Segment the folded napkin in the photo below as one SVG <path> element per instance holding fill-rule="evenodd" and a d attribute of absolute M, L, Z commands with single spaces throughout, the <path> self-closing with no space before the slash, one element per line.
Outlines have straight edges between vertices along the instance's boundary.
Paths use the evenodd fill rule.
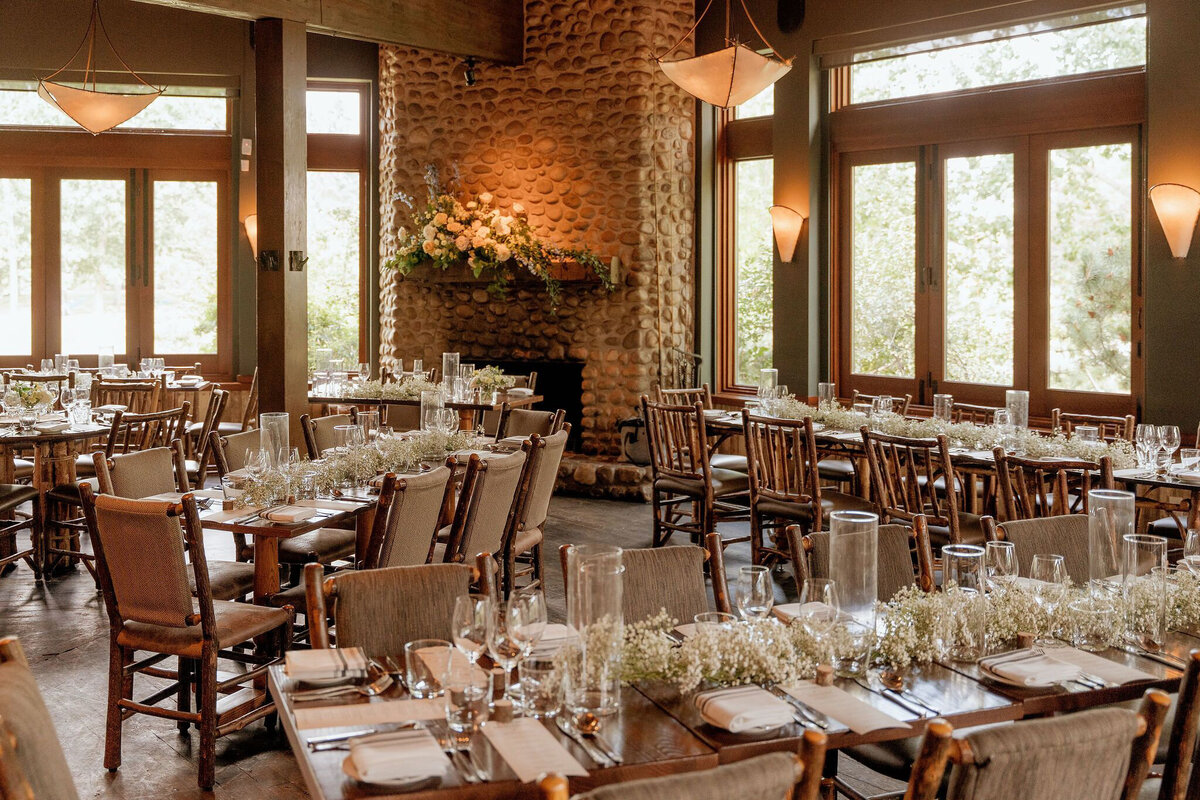
<path fill-rule="evenodd" d="M 696 706 L 705 722 L 736 733 L 757 729 L 778 727 L 793 721 L 793 713 L 791 705 L 762 688 L 753 685 L 709 691 L 698 694 L 695 699 Z"/>
<path fill-rule="evenodd" d="M 1075 665 L 1052 657 L 1035 649 L 1023 652 L 1007 653 L 997 656 L 981 659 L 980 664 L 996 675 L 1025 686 L 1039 686 L 1069 681 L 1079 676 L 1080 668 Z"/>
<path fill-rule="evenodd" d="M 542 637 L 536 645 L 531 649 L 531 655 L 542 657 L 551 657 L 558 652 L 562 646 L 578 638 L 577 634 L 573 629 L 566 625 L 558 623 L 549 623 L 545 627 Z"/>
<path fill-rule="evenodd" d="M 1184 471 L 1180 471 L 1174 474 L 1174 477 L 1183 482 L 1187 483 L 1200 484 L 1200 471 L 1186 470 Z"/>
<path fill-rule="evenodd" d="M 795 603 L 790 603 L 773 606 L 772 613 L 782 622 L 786 624 L 790 622 L 801 615 L 802 609 L 808 606 L 826 607 L 826 604 L 818 602 L 814 602 L 805 604 Z"/>
<path fill-rule="evenodd" d="M 315 509 L 299 506 L 294 506 L 288 505 L 266 511 L 261 516 L 265 519 L 274 522 L 292 524 L 306 520 L 315 515 Z"/>
<path fill-rule="evenodd" d="M 428 730 L 411 730 L 350 739 L 350 756 L 359 780 L 366 783 L 378 783 L 420 779 L 441 775 L 446 771 L 447 759 L 433 736 Z"/>
<path fill-rule="evenodd" d="M 523 396 L 527 397 L 533 395 L 533 390 L 525 387 L 518 387 L 514 388 L 507 389 L 507 394 L 515 396 Z"/>
<path fill-rule="evenodd" d="M 285 671 L 290 679 L 302 681 L 342 677 L 351 678 L 364 678 L 367 674 L 367 660 L 361 648 L 339 648 L 337 649 L 321 649 L 290 651 L 286 654 Z"/>
<path fill-rule="evenodd" d="M 64 431 L 72 426 L 69 422 L 54 420 L 47 420 L 35 424 L 34 429 L 41 433 L 55 433 Z"/>

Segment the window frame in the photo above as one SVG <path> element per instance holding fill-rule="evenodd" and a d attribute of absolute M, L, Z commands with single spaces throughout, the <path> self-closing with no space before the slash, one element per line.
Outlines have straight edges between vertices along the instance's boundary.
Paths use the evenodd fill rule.
<path fill-rule="evenodd" d="M 947 391 L 963 402 L 1002 405 L 1005 387 L 943 381 L 944 317 L 931 304 L 945 301 L 940 283 L 944 276 L 942 184 L 944 158 L 983 153 L 1006 141 L 1014 157 L 1014 347 L 1013 386 L 1031 390 L 1031 413 L 1045 417 L 1055 407 L 1096 414 L 1134 414 L 1141 404 L 1144 386 L 1141 220 L 1144 177 L 1142 131 L 1145 121 L 1145 72 L 1142 67 L 977 90 L 834 108 L 829 114 L 831 221 L 831 362 L 840 393 L 912 393 L 917 404 L 930 404 L 934 392 Z M 1131 143 L 1131 354 L 1129 395 L 1049 389 L 1048 155 L 1051 149 L 1125 142 Z M 917 293 L 916 375 L 910 380 L 855 375 L 851 370 L 850 309 L 850 168 L 857 164 L 894 160 L 897 153 L 917 154 L 917 284 L 933 275 L 940 291 Z M 831 85 L 846 85 L 848 68 L 831 72 Z M 844 99 L 849 92 L 830 93 Z"/>
<path fill-rule="evenodd" d="M 126 352 L 114 354 L 118 362 L 136 362 L 140 353 L 200 363 L 204 373 L 223 378 L 233 373 L 231 162 L 232 135 L 227 132 L 177 133 L 123 131 L 96 137 L 80 130 L 4 128 L 0 130 L 0 177 L 26 177 L 31 180 L 32 322 L 31 354 L 0 355 L 0 367 L 22 367 L 61 352 L 61 181 L 73 179 L 120 179 L 126 181 Z M 154 240 L 147 191 L 154 177 L 170 180 L 169 176 L 182 176 L 218 182 L 218 275 L 217 354 L 187 354 L 153 353 L 153 254 L 145 249 Z M 96 354 L 73 354 L 85 368 L 95 366 Z"/>
<path fill-rule="evenodd" d="M 359 134 L 307 133 L 307 171 L 357 172 L 359 176 L 359 345 L 358 362 L 363 363 L 374 362 L 369 350 L 370 302 L 370 269 L 371 265 L 368 216 L 370 212 L 369 193 L 371 176 L 370 167 L 371 83 L 364 81 L 335 81 L 310 79 L 307 84 L 307 91 L 356 92 L 359 96 Z"/>
<path fill-rule="evenodd" d="M 716 248 L 716 367 L 714 374 L 717 394 L 739 400 L 755 395 L 756 386 L 737 383 L 737 269 L 736 214 L 736 166 L 739 161 L 774 159 L 773 136 L 773 114 L 736 120 L 732 109 L 722 109 L 719 114 L 718 123 L 715 174 L 715 190 L 717 225 Z"/>

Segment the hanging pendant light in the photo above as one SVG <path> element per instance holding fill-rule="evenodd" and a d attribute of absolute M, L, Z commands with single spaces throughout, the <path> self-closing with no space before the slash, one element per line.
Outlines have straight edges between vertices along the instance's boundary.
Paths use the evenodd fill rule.
<path fill-rule="evenodd" d="M 66 114 L 79 125 L 95 135 L 110 129 L 136 116 L 162 94 L 164 90 L 149 84 L 131 69 L 116 50 L 104 27 L 99 8 L 99 0 L 93 0 L 91 18 L 82 41 L 66 64 L 51 75 L 39 80 L 38 93 L 40 97 Z M 97 88 L 97 71 L 94 64 L 96 54 L 96 37 L 98 31 L 123 67 L 146 91 L 117 92 L 101 91 Z M 86 44 L 88 48 L 82 85 L 77 87 L 51 80 L 70 67 Z M 91 88 L 87 88 L 90 76 Z"/>
<path fill-rule="evenodd" d="M 712 6 L 713 0 L 710 1 L 689 31 L 664 54 L 656 59 L 668 78 L 690 94 L 715 106 L 726 108 L 736 106 L 754 97 L 788 73 L 792 67 L 790 58 L 785 60 L 765 38 L 755 23 L 743 0 L 738 0 L 755 32 L 771 51 L 773 57 L 763 55 L 730 38 L 731 11 L 730 0 L 726 0 L 726 13 L 725 48 L 710 53 L 674 61 L 665 61 L 667 57 L 692 36 Z"/>

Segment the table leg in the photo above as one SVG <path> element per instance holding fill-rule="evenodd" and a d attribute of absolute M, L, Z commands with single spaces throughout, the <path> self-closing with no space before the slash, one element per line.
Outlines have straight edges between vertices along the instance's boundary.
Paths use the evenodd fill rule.
<path fill-rule="evenodd" d="M 261 605 L 266 605 L 269 598 L 280 591 L 280 576 L 278 558 L 278 539 L 271 536 L 254 536 L 254 603 Z"/>
<path fill-rule="evenodd" d="M 34 467 L 32 484 L 41 494 L 41 506 L 43 538 L 49 548 L 79 551 L 79 535 L 78 530 L 54 527 L 53 521 L 68 519 L 73 512 L 73 507 L 66 504 L 48 501 L 47 495 L 55 486 L 75 484 L 76 478 L 75 461 L 77 450 L 70 441 L 36 443 L 34 450 Z M 45 574 L 53 574 L 72 567 L 79 559 L 73 556 L 54 556 L 44 553 L 43 568 Z"/>
<path fill-rule="evenodd" d="M 15 467 L 14 458 L 11 448 L 5 447 L 0 447 L 0 484 L 15 484 Z M 11 537 L 0 537 L 0 559 L 13 555 L 16 551 L 16 541 Z M 14 516 L 12 512 L 0 513 L 0 520 L 11 520 Z M 34 546 L 36 550 L 40 545 L 35 534 Z M 35 559 L 39 556 L 35 552 Z"/>

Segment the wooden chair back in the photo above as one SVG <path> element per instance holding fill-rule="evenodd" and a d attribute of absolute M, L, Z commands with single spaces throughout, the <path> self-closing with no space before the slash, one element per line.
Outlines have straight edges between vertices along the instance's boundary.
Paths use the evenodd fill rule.
<path fill-rule="evenodd" d="M 514 380 L 513 388 L 527 388 L 532 392 L 536 393 L 536 386 L 538 374 L 536 371 L 532 371 L 526 375 L 512 375 Z"/>
<path fill-rule="evenodd" d="M 1158 800 L 1193 800 L 1200 795 L 1200 771 L 1196 770 L 1194 755 L 1197 736 L 1197 726 L 1200 719 L 1200 650 L 1194 649 L 1189 652 L 1186 670 L 1177 696 L 1174 718 L 1168 736 L 1167 755 L 1158 794 Z"/>
<path fill-rule="evenodd" d="M 261 447 L 262 438 L 259 429 L 252 429 L 222 437 L 216 430 L 210 433 L 210 450 L 218 472 L 218 477 L 222 477 L 228 473 L 245 467 L 250 453 L 258 451 Z"/>
<path fill-rule="evenodd" d="M 1086 585 L 1090 578 L 1089 518 L 1083 515 L 1072 514 L 1025 520 L 1009 521 L 999 524 L 991 517 L 985 516 L 981 520 L 986 541 L 1007 541 L 1013 544 L 1019 574 L 1029 575 L 1034 554 L 1043 553 L 1062 554 L 1067 575 L 1078 585 Z M 1120 550 L 1114 545 L 1104 556 L 1110 574 L 1120 573 Z"/>
<path fill-rule="evenodd" d="M 314 418 L 305 413 L 301 418 L 301 426 L 308 454 L 311 459 L 321 458 L 324 451 L 337 446 L 335 427 L 340 426 L 354 424 L 354 414 L 337 414 Z"/>
<path fill-rule="evenodd" d="M 243 413 L 242 422 L 242 430 L 246 431 L 257 427 L 258 416 L 259 412 L 259 370 L 256 366 L 253 376 Z"/>
<path fill-rule="evenodd" d="M 115 413 L 105 452 L 109 456 L 119 453 L 129 453 L 153 448 L 166 447 L 176 440 L 182 440 L 186 435 L 187 422 L 191 403 L 185 400 L 180 408 L 144 413 L 136 413 L 119 411 Z"/>
<path fill-rule="evenodd" d="M 1122 440 L 1133 441 L 1136 424 L 1135 415 L 1113 416 L 1096 415 L 1064 412 L 1057 407 L 1051 410 L 1051 431 L 1061 432 L 1070 437 L 1075 427 L 1082 425 L 1098 427 L 1101 440 L 1105 441 Z"/>
<path fill-rule="evenodd" d="M 70 800 L 79 796 L 76 789 L 50 714 L 30 669 L 29 664 L 17 637 L 0 638 L 0 799 L 9 800 Z"/>
<path fill-rule="evenodd" d="M 162 382 L 153 379 L 137 380 L 107 379 L 97 379 L 92 382 L 91 397 L 92 407 L 96 408 L 107 405 L 124 405 L 128 413 L 143 414 L 159 411 L 162 394 Z"/>
<path fill-rule="evenodd" d="M 695 614 L 708 611 L 707 590 L 704 585 L 706 570 L 711 580 L 715 610 L 726 613 L 733 613 L 732 599 L 729 590 L 723 556 L 724 549 L 718 532 L 706 536 L 704 548 L 693 545 L 672 546 L 653 548 L 627 549 L 622 551 L 624 592 L 622 596 L 625 618 L 632 622 L 653 616 L 664 609 L 680 624 L 690 623 Z M 565 544 L 558 547 L 565 594 L 569 594 L 571 552 L 574 545 Z"/>
<path fill-rule="evenodd" d="M 186 375 L 201 375 L 201 362 L 195 362 L 189 365 L 164 366 L 163 371 L 169 371 L 174 373 L 177 378 Z"/>
<path fill-rule="evenodd" d="M 648 438 L 652 471 L 656 479 L 666 477 L 692 481 L 702 481 L 706 484 L 711 484 L 711 467 L 709 459 L 709 451 L 702 404 L 698 402 L 690 405 L 669 405 L 652 402 L 644 394 L 641 399 Z"/>
<path fill-rule="evenodd" d="M 474 566 L 465 564 L 428 564 L 349 571 L 325 577 L 323 565 L 316 563 L 305 565 L 304 576 L 310 642 L 314 649 L 327 649 L 332 646 L 329 621 L 332 617 L 336 627 L 338 647 L 361 646 L 372 657 L 389 656 L 403 660 L 403 644 L 419 638 L 444 638 L 451 626 L 455 599 L 475 588 L 490 592 L 484 576 L 495 564 L 490 553 L 480 553 Z"/>
<path fill-rule="evenodd" d="M 1007 407 L 1001 407 L 953 402 L 951 414 L 953 423 L 971 423 L 979 425 L 988 425 L 993 424 L 996 411 L 1004 411 Z"/>
<path fill-rule="evenodd" d="M 659 798 L 689 798 L 693 800 L 723 800 L 736 797 L 740 800 L 817 800 L 821 795 L 821 782 L 827 746 L 827 736 L 819 731 L 806 731 L 801 739 L 798 753 L 775 752 L 705 770 L 629 781 L 605 785 L 574 796 L 575 800 L 655 800 Z M 571 797 L 568 780 L 559 774 L 551 774 L 539 780 L 538 788 L 540 800 L 567 800 Z M 756 792 L 747 792 L 749 784 L 762 789 Z"/>
<path fill-rule="evenodd" d="M 544 437 L 550 436 L 560 431 L 565 423 L 565 410 L 548 411 L 523 408 L 513 408 L 506 402 L 502 404 L 498 422 L 495 431 L 496 440 L 516 436 L 528 437 L 535 434 Z"/>
<path fill-rule="evenodd" d="M 227 390 L 214 389 L 209 399 L 201 429 L 197 441 L 196 459 L 197 463 L 197 488 L 202 488 L 204 483 L 210 457 L 211 439 L 210 434 L 217 430 L 223 418 L 225 408 L 230 394 Z"/>
<path fill-rule="evenodd" d="M 451 528 L 444 560 L 448 562 L 470 562 L 479 552 L 502 553 L 505 542 L 512 534 L 512 521 L 527 488 L 529 473 L 526 467 L 531 451 L 531 444 L 527 441 L 518 452 L 481 459 L 474 453 L 469 458 Z"/>
<path fill-rule="evenodd" d="M 915 518 L 911 527 L 893 524 L 879 526 L 878 572 L 877 577 L 878 600 L 887 602 L 900 588 L 915 584 L 927 593 L 935 590 L 935 566 L 926 517 L 920 515 Z M 814 532 L 805 536 L 800 525 L 790 525 L 785 531 L 791 553 L 792 570 L 798 588 L 809 578 L 828 578 L 829 540 L 827 532 Z"/>
<path fill-rule="evenodd" d="M 1056 717 L 1021 721 L 1005 726 L 987 727 L 955 739 L 951 725 L 940 718 L 929 722 L 905 795 L 906 800 L 933 800 L 938 797 L 947 765 L 953 765 L 947 796 L 949 800 L 1006 800 L 1017 797 L 1047 796 L 1062 800 L 1083 800 L 1118 796 L 1123 800 L 1135 800 L 1150 769 L 1170 700 L 1162 690 L 1148 689 L 1137 713 L 1121 708 L 1101 708 Z"/>
<path fill-rule="evenodd" d="M 389 472 L 384 476 L 375 513 L 367 552 L 363 560 L 363 569 L 397 566 L 410 566 L 428 563 L 432 557 L 437 538 L 438 526 L 441 510 L 453 492 L 452 470 L 444 466 L 416 475 L 397 476 Z"/>
<path fill-rule="evenodd" d="M 901 397 L 897 395 L 888 395 L 892 398 L 893 404 L 893 412 L 897 413 L 903 416 L 907 415 L 912 398 L 911 394 L 906 394 Z M 854 389 L 852 402 L 856 404 L 859 403 L 870 403 L 882 395 L 864 394 Z"/>
<path fill-rule="evenodd" d="M 138 499 L 171 492 L 187 492 L 189 487 L 182 443 L 176 438 L 169 447 L 159 447 L 105 457 L 102 453 L 92 454 L 100 493 L 133 499 Z"/>
<path fill-rule="evenodd" d="M 697 402 L 701 403 L 705 409 L 712 409 L 714 406 L 709 384 L 705 383 L 699 387 L 688 388 L 664 389 L 660 384 L 656 389 L 656 401 L 661 404 L 672 405 L 693 405 Z"/>
<path fill-rule="evenodd" d="M 1000 504 L 1005 521 L 1012 521 L 1077 513 L 1085 515 L 1089 513 L 1088 492 L 1094 489 L 1111 489 L 1115 486 L 1111 457 L 1106 455 L 1097 462 L 1075 459 L 1033 459 L 1007 454 L 1003 447 L 997 446 L 993 451 L 998 477 Z"/>
<path fill-rule="evenodd" d="M 743 429 L 746 446 L 751 502 L 759 498 L 798 504 L 813 504 L 815 510 L 812 522 L 813 530 L 821 530 L 820 489 L 817 467 L 818 459 L 812 420 L 807 417 L 802 420 L 780 419 L 753 415 L 743 410 Z"/>
<path fill-rule="evenodd" d="M 942 434 L 933 439 L 895 436 L 874 432 L 863 426 L 861 430 L 871 476 L 871 489 L 885 521 L 894 520 L 911 523 L 920 515 L 926 516 L 928 524 L 948 527 L 951 542 L 956 543 L 961 540 L 959 531 L 960 483 L 956 477 L 950 455 L 947 437 Z M 938 478 L 944 481 L 944 491 L 937 491 Z"/>

